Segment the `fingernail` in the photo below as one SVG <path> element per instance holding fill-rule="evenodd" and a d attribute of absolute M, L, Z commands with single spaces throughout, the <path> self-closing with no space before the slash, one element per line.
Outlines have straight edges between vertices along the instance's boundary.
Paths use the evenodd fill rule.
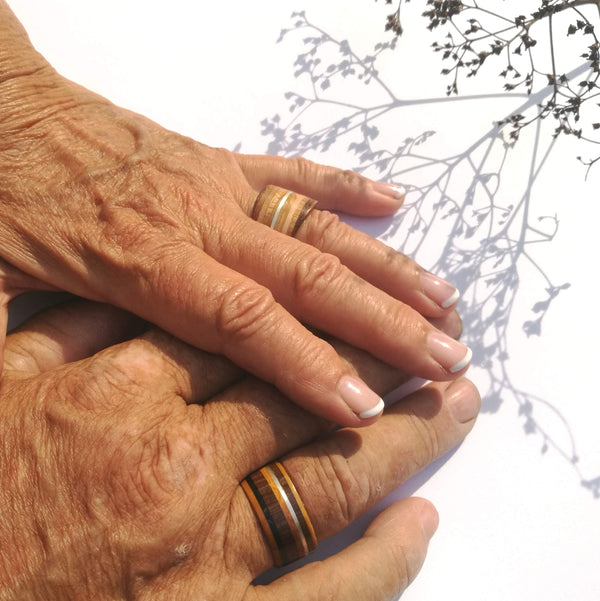
<path fill-rule="evenodd" d="M 384 403 L 380 396 L 374 392 L 361 380 L 352 376 L 346 375 L 341 378 L 338 383 L 338 390 L 342 398 L 351 410 L 362 419 L 368 419 L 376 416 L 382 413 L 384 409 Z"/>
<path fill-rule="evenodd" d="M 428 341 L 428 346 L 431 354 L 436 361 L 445 369 L 452 373 L 458 372 L 465 368 L 470 362 L 472 357 L 472 352 L 467 346 L 453 339 L 440 331 L 434 331 L 429 334 Z"/>
<path fill-rule="evenodd" d="M 403 186 L 390 184 L 383 182 L 374 182 L 374 189 L 378 192 L 396 200 L 400 200 L 404 198 L 406 194 L 406 190 Z"/>
<path fill-rule="evenodd" d="M 477 416 L 480 406 L 480 398 L 477 389 L 468 380 L 460 380 L 451 384 L 446 392 L 446 398 L 449 406 L 456 420 L 461 423 L 466 423 L 472 420 Z"/>
<path fill-rule="evenodd" d="M 425 271 L 421 273 L 421 285 L 424 292 L 429 298 L 440 306 L 445 309 L 450 307 L 456 303 L 460 297 L 460 293 L 454 286 L 442 279 L 429 272 Z"/>
<path fill-rule="evenodd" d="M 427 502 L 422 505 L 419 516 L 422 528 L 427 538 L 431 539 L 437 530 L 439 523 L 439 515 L 433 504 Z"/>

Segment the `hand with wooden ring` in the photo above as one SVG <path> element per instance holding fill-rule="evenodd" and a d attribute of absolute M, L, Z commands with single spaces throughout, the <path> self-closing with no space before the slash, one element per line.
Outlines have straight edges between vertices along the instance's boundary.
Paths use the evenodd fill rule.
<path fill-rule="evenodd" d="M 196 347 L 224 355 L 244 369 L 269 382 L 297 404 L 338 424 L 356 427 L 369 424 L 381 414 L 381 398 L 356 376 L 332 346 L 313 331 L 340 338 L 413 375 L 438 381 L 455 379 L 464 373 L 472 356 L 466 346 L 446 336 L 430 320 L 447 318 L 455 309 L 459 294 L 454 287 L 387 246 L 340 222 L 332 210 L 365 216 L 390 215 L 403 203 L 404 188 L 370 180 L 358 174 L 297 159 L 237 154 L 198 143 L 122 108 L 60 76 L 33 48 L 5 0 L 0 2 L 0 260 L 23 277 L 0 277 L 0 351 L 10 298 L 32 288 L 59 289 L 126 309 Z M 251 218 L 258 196 L 269 185 L 277 204 L 263 203 L 271 222 Z"/>
<path fill-rule="evenodd" d="M 248 376 L 226 359 L 200 351 L 156 330 L 139 333 L 145 325 L 110 306 L 77 302 L 39 315 L 7 338 L 0 399 L 0 537 L 3 559 L 0 563 L 0 600 L 5 601 L 76 601 L 92 599 L 243 601 L 326 601 L 387 600 L 396 597 L 417 574 L 439 519 L 430 502 L 413 497 L 393 504 L 375 519 L 362 538 L 335 556 L 295 569 L 269 584 L 253 584 L 257 576 L 275 564 L 285 563 L 310 552 L 317 542 L 336 533 L 420 469 L 462 441 L 472 427 L 479 407 L 478 393 L 468 380 L 431 384 L 386 410 L 380 420 L 365 429 L 337 429 L 285 399 L 274 387 Z M 343 343 L 331 344 L 380 395 L 406 379 L 406 375 Z"/>

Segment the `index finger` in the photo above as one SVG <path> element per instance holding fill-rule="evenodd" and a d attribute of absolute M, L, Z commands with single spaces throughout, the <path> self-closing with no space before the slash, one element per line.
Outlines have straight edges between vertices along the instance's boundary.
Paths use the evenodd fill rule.
<path fill-rule="evenodd" d="M 63 364 L 86 358 L 107 347 L 135 336 L 143 330 L 144 324 L 139 318 L 120 309 L 104 304 L 81 300 L 74 300 L 53 307 L 33 316 L 7 336 L 4 351 L 4 368 L 36 375 Z"/>
<path fill-rule="evenodd" d="M 357 377 L 350 365 L 341 359 L 331 345 L 311 333 L 281 306 L 266 287 L 216 261 L 193 244 L 182 241 L 176 248 L 176 255 L 167 254 L 161 244 L 140 262 L 138 253 L 132 260 L 138 262 L 130 271 L 139 275 L 138 279 L 129 279 L 127 285 L 116 291 L 113 302 L 132 311 L 195 346 L 216 354 L 223 354 L 244 369 L 273 384 L 288 397 L 306 409 L 335 423 L 355 427 L 371 423 L 383 410 L 383 400 Z"/>

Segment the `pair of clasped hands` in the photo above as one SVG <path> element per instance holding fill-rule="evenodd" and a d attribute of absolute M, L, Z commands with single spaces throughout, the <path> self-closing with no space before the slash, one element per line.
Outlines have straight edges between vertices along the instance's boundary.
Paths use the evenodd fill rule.
<path fill-rule="evenodd" d="M 410 497 L 381 512 L 359 541 L 327 560 L 297 568 L 267 585 L 253 585 L 255 578 L 273 565 L 273 558 L 240 482 L 264 464 L 280 460 L 293 480 L 320 541 L 342 529 L 406 479 L 460 442 L 472 428 L 479 406 L 478 392 L 463 375 L 471 358 L 467 347 L 456 341 L 461 331 L 454 288 L 397 252 L 340 222 L 330 209 L 365 216 L 387 216 L 402 205 L 401 189 L 300 159 L 241 155 L 208 147 L 167 130 L 60 77 L 35 50 L 4 0 L 0 0 L 0 233 L 2 324 L 6 325 L 8 301 L 27 290 L 65 290 L 82 297 L 33 317 L 4 340 L 0 403 L 0 600 L 63 601 L 91 599 L 273 601 L 304 600 L 376 601 L 395 598 L 417 574 L 439 519 L 426 500 Z M 255 197 L 269 183 L 315 198 L 319 203 L 291 238 L 249 218 Z M 381 397 L 414 375 L 434 381 L 382 413 Z"/>

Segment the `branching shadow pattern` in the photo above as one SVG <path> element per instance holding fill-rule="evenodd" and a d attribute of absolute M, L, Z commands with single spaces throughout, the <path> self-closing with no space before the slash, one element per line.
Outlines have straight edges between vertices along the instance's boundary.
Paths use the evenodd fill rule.
<path fill-rule="evenodd" d="M 376 68 L 381 55 L 395 50 L 396 38 L 380 43 L 366 56 L 357 55 L 347 40 L 339 40 L 309 21 L 304 12 L 295 12 L 290 26 L 282 31 L 278 43 L 291 37 L 303 46 L 294 64 L 295 76 L 309 82 L 309 93 L 287 92 L 288 116 L 272 115 L 261 122 L 262 135 L 268 139 L 267 153 L 291 157 L 333 151 L 353 157 L 355 170 L 384 181 L 403 183 L 408 192 L 404 210 L 381 226 L 378 236 L 416 259 L 425 247 L 430 258 L 433 248 L 438 259 L 425 266 L 456 284 L 463 294 L 460 310 L 465 326 L 464 341 L 474 350 L 474 365 L 485 373 L 488 390 L 482 390 L 484 412 L 495 413 L 503 403 L 514 402 L 526 435 L 539 437 L 541 453 L 554 452 L 571 464 L 581 485 L 600 500 L 600 477 L 586 477 L 580 469 L 575 439 L 568 423 L 557 408 L 543 398 L 513 385 L 507 367 L 509 353 L 507 333 L 521 282 L 519 272 L 525 266 L 529 272 L 528 285 L 537 280 L 539 295 L 522 327 L 527 336 L 540 336 L 546 314 L 559 294 L 570 286 L 568 282 L 554 282 L 531 251 L 535 245 L 551 243 L 559 227 L 557 215 L 541 215 L 532 208 L 531 190 L 555 145 L 555 137 L 543 135 L 540 123 L 530 150 L 530 170 L 521 194 L 513 204 L 502 205 L 496 198 L 514 142 L 496 125 L 458 153 L 441 157 L 434 152 L 435 131 L 425 131 L 400 143 L 396 148 L 386 148 L 377 125 L 412 102 L 397 98 Z M 359 84 L 369 86 L 374 102 L 353 103 L 346 99 L 356 97 L 346 92 Z M 541 105 L 547 89 L 524 98 L 520 113 Z M 549 414 L 565 428 L 560 437 L 545 426 Z M 462 102 L 465 98 L 428 98 L 418 103 Z M 336 97 L 332 92 L 337 87 L 346 91 Z"/>

